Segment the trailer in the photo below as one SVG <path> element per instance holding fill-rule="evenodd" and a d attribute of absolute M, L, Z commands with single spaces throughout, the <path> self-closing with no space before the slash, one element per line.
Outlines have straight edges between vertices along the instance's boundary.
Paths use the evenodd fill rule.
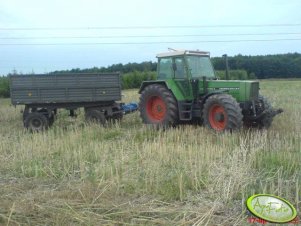
<path fill-rule="evenodd" d="M 121 99 L 121 81 L 119 73 L 108 73 L 104 74 L 96 73 L 76 73 L 74 74 L 45 74 L 23 75 L 10 75 L 10 87 L 11 101 L 13 105 L 25 105 L 23 113 L 23 119 L 24 127 L 32 131 L 39 131 L 49 128 L 53 123 L 58 109 L 66 109 L 70 112 L 70 116 L 75 116 L 75 110 L 79 108 L 84 108 L 86 121 L 95 121 L 101 124 L 105 124 L 109 120 L 115 120 L 122 119 L 123 114 L 137 110 L 137 106 L 133 103 L 128 106 L 119 102 Z"/>

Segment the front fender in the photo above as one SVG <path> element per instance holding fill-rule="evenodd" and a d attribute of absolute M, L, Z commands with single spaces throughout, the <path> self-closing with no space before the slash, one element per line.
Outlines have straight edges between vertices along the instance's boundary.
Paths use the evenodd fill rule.
<path fill-rule="evenodd" d="M 224 90 L 219 90 L 221 91 L 216 91 L 205 94 L 207 95 L 202 96 L 201 101 L 202 105 L 205 104 L 206 100 L 211 96 L 217 94 L 226 94 L 228 93 Z"/>

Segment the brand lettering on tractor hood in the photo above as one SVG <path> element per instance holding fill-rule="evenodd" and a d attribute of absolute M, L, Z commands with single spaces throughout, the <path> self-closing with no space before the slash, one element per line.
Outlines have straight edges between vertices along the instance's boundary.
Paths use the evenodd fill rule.
<path fill-rule="evenodd" d="M 217 89 L 228 90 L 237 90 L 241 89 L 238 87 L 229 87 L 227 88 L 219 88 Z"/>

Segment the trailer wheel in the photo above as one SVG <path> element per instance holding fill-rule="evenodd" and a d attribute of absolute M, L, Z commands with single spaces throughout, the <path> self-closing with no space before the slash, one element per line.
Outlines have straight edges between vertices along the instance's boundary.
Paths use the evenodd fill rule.
<path fill-rule="evenodd" d="M 31 112 L 33 113 L 29 113 L 25 116 L 24 123 L 24 127 L 28 129 L 33 132 L 39 132 L 44 130 L 48 128 L 49 126 L 49 121 L 45 115 L 41 113 L 35 112 Z"/>
<path fill-rule="evenodd" d="M 121 111 L 121 108 L 119 107 L 113 107 L 112 110 L 113 111 L 113 115 L 109 116 L 106 116 L 106 119 L 110 122 L 112 123 L 117 122 L 121 122 L 121 121 L 123 118 L 123 112 L 119 112 Z"/>
<path fill-rule="evenodd" d="M 123 118 L 123 114 L 122 113 L 119 113 L 115 114 L 113 116 L 109 117 L 107 117 L 107 121 L 108 120 L 111 122 L 121 122 Z"/>
<path fill-rule="evenodd" d="M 51 127 L 53 124 L 55 120 L 54 113 L 55 115 L 54 111 L 51 111 L 49 115 L 49 113 L 47 109 L 46 108 L 42 108 L 42 109 L 37 110 L 37 112 L 42 113 L 48 120 L 48 127 Z"/>
<path fill-rule="evenodd" d="M 85 117 L 86 121 L 90 122 L 94 122 L 99 123 L 102 125 L 106 125 L 106 123 L 107 121 L 103 112 L 97 109 L 86 109 L 85 113 Z"/>
<path fill-rule="evenodd" d="M 231 96 L 227 94 L 216 94 L 209 97 L 205 103 L 203 111 L 204 120 L 204 124 L 211 129 L 221 132 L 226 130 L 231 131 L 240 129 L 242 126 L 242 119 L 243 117 L 241 109 L 238 104 L 236 100 Z"/>
<path fill-rule="evenodd" d="M 48 120 L 49 120 L 49 126 L 50 128 L 53 124 L 55 120 L 54 115 L 53 113 L 52 113 Z"/>

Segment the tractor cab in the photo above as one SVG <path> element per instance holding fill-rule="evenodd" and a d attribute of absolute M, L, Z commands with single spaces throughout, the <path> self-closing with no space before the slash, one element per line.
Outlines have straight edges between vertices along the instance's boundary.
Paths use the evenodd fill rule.
<path fill-rule="evenodd" d="M 210 60 L 210 53 L 201 51 L 189 51 L 185 50 L 183 51 L 176 51 L 158 54 L 157 56 L 158 60 L 158 80 L 173 79 L 200 79 L 206 77 L 209 79 L 214 79 L 215 75 L 213 67 Z"/>

